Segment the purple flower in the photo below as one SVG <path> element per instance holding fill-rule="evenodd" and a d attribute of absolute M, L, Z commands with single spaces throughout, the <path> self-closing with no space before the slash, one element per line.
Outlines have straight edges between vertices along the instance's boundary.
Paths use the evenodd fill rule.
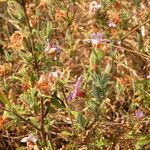
<path fill-rule="evenodd" d="M 107 43 L 108 43 L 111 41 L 107 39 L 103 39 L 103 35 L 100 33 L 93 33 L 90 35 L 91 41 L 91 42 L 93 45 L 97 45 L 104 42 Z"/>
<path fill-rule="evenodd" d="M 74 89 L 70 94 L 67 99 L 70 100 L 71 100 L 78 96 L 79 97 L 85 97 L 86 96 L 85 92 L 80 89 L 81 83 L 83 79 L 83 78 L 82 74 L 80 77 L 78 77 L 77 81 L 74 87 Z"/>
<path fill-rule="evenodd" d="M 102 6 L 95 1 L 91 1 L 93 2 L 90 2 L 89 7 L 89 13 L 93 15 L 95 14 L 97 10 Z"/>
<path fill-rule="evenodd" d="M 39 149 L 37 145 L 36 144 L 36 143 L 38 139 L 38 137 L 33 135 L 32 133 L 28 135 L 28 136 L 23 138 L 20 142 L 26 143 L 27 144 L 27 148 L 28 150 L 31 149 Z"/>
<path fill-rule="evenodd" d="M 51 40 L 48 40 L 46 48 L 44 50 L 45 55 L 52 55 L 52 56 L 56 54 L 59 54 L 61 52 L 60 45 L 59 47 L 58 42 L 56 45 L 52 45 L 50 41 Z"/>
<path fill-rule="evenodd" d="M 135 115 L 137 119 L 141 119 L 144 115 L 144 113 L 142 111 L 138 110 L 135 112 Z"/>
<path fill-rule="evenodd" d="M 26 143 L 28 142 L 31 142 L 36 143 L 36 142 L 38 139 L 38 137 L 33 135 L 32 133 L 30 134 L 26 137 L 25 137 L 20 141 Z"/>
<path fill-rule="evenodd" d="M 145 77 L 148 79 L 150 79 L 150 74 Z"/>
<path fill-rule="evenodd" d="M 90 39 L 87 39 L 83 41 L 86 42 L 94 44 L 92 45 L 97 45 L 103 43 L 109 43 L 110 41 L 111 40 L 105 39 L 103 38 L 103 34 L 99 33 L 94 33 L 96 32 L 93 33 L 90 35 Z"/>
<path fill-rule="evenodd" d="M 108 23 L 108 26 L 111 27 L 116 27 L 117 26 L 114 22 L 110 20 Z"/>

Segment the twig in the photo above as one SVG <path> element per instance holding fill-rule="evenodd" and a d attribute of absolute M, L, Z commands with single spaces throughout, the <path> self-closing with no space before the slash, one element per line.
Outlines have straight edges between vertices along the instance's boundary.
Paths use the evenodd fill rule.
<path fill-rule="evenodd" d="M 37 59 L 35 51 L 35 46 L 34 39 L 32 31 L 32 27 L 30 25 L 29 18 L 27 14 L 27 11 L 25 5 L 25 0 L 22 0 L 22 4 L 21 5 L 23 9 L 25 15 L 25 19 L 30 32 L 31 40 L 30 39 L 31 43 L 31 47 L 32 47 L 31 51 L 34 62 L 34 69 L 36 70 L 38 78 L 39 78 L 39 72 Z"/>
<path fill-rule="evenodd" d="M 133 53 L 142 57 L 148 61 L 150 61 L 150 56 L 147 55 L 139 52 L 137 51 L 133 51 L 135 50 L 130 49 L 120 46 L 115 45 L 111 45 L 112 47 L 120 49 Z M 106 44 L 108 44 L 107 42 Z M 110 45 L 110 44 L 109 43 L 109 45 Z"/>
<path fill-rule="evenodd" d="M 17 26 L 17 21 L 14 21 L 5 16 L 1 14 L 0 13 L 0 18 L 4 19 L 5 21 L 11 23 L 16 29 L 21 30 L 21 28 L 18 24 Z"/>
<path fill-rule="evenodd" d="M 8 131 L 6 130 L 5 132 L 8 140 L 8 144 L 11 150 L 13 150 L 12 143 L 10 136 Z"/>
<path fill-rule="evenodd" d="M 46 139 L 44 127 L 44 101 L 42 97 L 41 100 L 41 135 L 44 142 L 45 147 L 46 145 Z"/>
<path fill-rule="evenodd" d="M 74 125 L 72 115 L 69 109 L 69 113 L 71 122 L 72 129 L 73 137 L 75 137 L 75 131 L 73 127 Z M 66 95 L 65 94 L 63 86 L 62 88 L 62 93 L 64 97 L 65 102 L 68 108 L 69 108 L 69 106 Z"/>
<path fill-rule="evenodd" d="M 17 139 L 17 140 L 22 138 L 26 136 L 23 135 L 14 137 L 14 136 L 3 135 L 1 134 L 0 136 L 5 138 L 16 139 Z"/>
<path fill-rule="evenodd" d="M 145 21 L 136 27 L 134 28 L 130 31 L 124 36 L 120 39 L 123 40 L 128 36 L 139 28 L 146 24 L 150 21 L 150 19 L 149 19 Z"/>
<path fill-rule="evenodd" d="M 16 116 L 21 120 L 25 122 L 34 128 L 39 131 L 41 131 L 41 129 L 37 127 L 33 124 L 19 115 L 19 114 L 15 112 L 15 110 L 12 111 L 7 109 L 3 107 L 0 107 L 2 109 L 5 111 L 12 113 Z"/>
<path fill-rule="evenodd" d="M 149 93 L 143 89 L 138 86 L 135 86 L 142 91 L 147 95 L 150 97 L 150 93 Z"/>
<path fill-rule="evenodd" d="M 49 136 L 49 140 L 51 145 L 51 149 L 54 150 L 54 146 L 52 142 L 51 134 L 46 133 L 45 129 L 44 128 L 44 120 L 45 116 L 44 111 L 44 100 L 45 99 L 41 98 L 41 131 L 40 131 L 42 139 L 43 139 L 44 145 L 45 146 L 47 146 L 46 137 L 47 134 Z"/>
<path fill-rule="evenodd" d="M 85 130 L 88 130 L 93 127 L 96 122 L 97 122 L 97 118 L 95 117 L 93 121 L 94 122 L 91 122 L 87 127 L 86 125 Z"/>
<path fill-rule="evenodd" d="M 5 111 L 12 113 L 16 116 L 21 120 L 28 124 L 35 129 L 40 132 L 41 132 L 41 129 L 36 126 L 27 120 L 22 117 L 17 113 L 16 114 L 15 110 L 12 111 L 5 108 L 1 106 L 0 107 L 0 108 L 4 110 Z M 45 132 L 45 134 L 49 137 L 51 145 L 51 147 L 52 149 L 50 150 L 55 150 L 54 146 L 52 142 L 51 135 L 50 133 Z"/>

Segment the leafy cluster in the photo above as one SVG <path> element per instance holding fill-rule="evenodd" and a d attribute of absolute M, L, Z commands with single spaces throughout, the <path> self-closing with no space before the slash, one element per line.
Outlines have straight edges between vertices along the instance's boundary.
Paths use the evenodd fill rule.
<path fill-rule="evenodd" d="M 150 3 L 147 1 L 134 0 L 130 1 L 112 0 L 99 0 L 95 1 L 83 0 L 15 0 L 0 0 L 0 101 L 0 149 L 23 150 L 27 149 L 55 150 L 112 150 L 148 150 L 150 146 L 149 125 L 150 125 L 149 118 L 150 113 L 149 109 L 150 103 L 150 47 L 149 30 L 150 22 L 149 11 Z"/>

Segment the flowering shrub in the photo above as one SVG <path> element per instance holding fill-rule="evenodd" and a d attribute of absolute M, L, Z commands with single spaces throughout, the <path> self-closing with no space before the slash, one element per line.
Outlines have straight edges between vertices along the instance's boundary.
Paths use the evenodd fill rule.
<path fill-rule="evenodd" d="M 130 150 L 149 149 L 149 130 L 150 80 L 149 29 L 149 5 L 147 1 L 128 1 L 104 0 L 98 1 L 64 0 L 61 1 L 55 0 L 1 0 L 0 3 L 0 105 L 0 149 L 5 150 L 5 149 L 28 150 L 34 149 L 53 150 L 87 149 L 92 150 Z"/>
<path fill-rule="evenodd" d="M 85 97 L 86 96 L 85 92 L 80 89 L 81 84 L 83 77 L 84 76 L 80 76 L 77 81 L 74 87 L 73 93 L 72 91 L 68 97 L 68 100 L 71 100 L 78 96 L 81 97 Z"/>

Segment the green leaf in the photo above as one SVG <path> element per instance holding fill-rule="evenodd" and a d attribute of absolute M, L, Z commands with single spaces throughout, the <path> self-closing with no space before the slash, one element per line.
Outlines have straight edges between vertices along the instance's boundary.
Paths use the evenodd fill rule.
<path fill-rule="evenodd" d="M 141 137 L 138 142 L 137 142 L 135 146 L 137 148 L 135 149 L 140 149 L 147 144 L 149 144 L 150 142 L 150 140 L 148 139 L 145 138 L 147 137 Z"/>
<path fill-rule="evenodd" d="M 31 53 L 26 53 L 28 52 L 24 53 L 20 51 L 19 54 L 19 55 L 26 64 L 32 64 L 33 60 Z"/>
<path fill-rule="evenodd" d="M 26 147 L 22 146 L 17 148 L 15 149 L 17 150 L 26 150 Z"/>
<path fill-rule="evenodd" d="M 101 88 L 96 86 L 93 84 L 92 85 L 92 91 L 95 98 L 99 100 L 100 99 L 104 98 L 105 94 L 104 91 L 105 93 L 104 89 Z"/>
<path fill-rule="evenodd" d="M 86 125 L 86 120 L 84 116 L 80 113 L 78 115 L 77 121 L 78 119 L 78 124 L 79 122 L 80 126 L 84 128 Z"/>
<path fill-rule="evenodd" d="M 90 110 L 93 110 L 91 111 L 96 112 L 97 108 L 99 104 L 99 101 L 96 99 L 92 99 L 89 103 Z"/>
<path fill-rule="evenodd" d="M 54 107 L 49 105 L 49 107 L 48 105 L 45 112 L 45 116 L 49 113 L 54 113 L 58 111 L 54 108 Z"/>
<path fill-rule="evenodd" d="M 104 147 L 107 143 L 107 138 L 106 140 L 103 136 L 101 139 L 96 141 L 95 145 L 99 148 L 101 148 L 99 149 L 103 148 L 103 145 Z"/>
<path fill-rule="evenodd" d="M 93 83 L 92 85 L 92 90 L 93 94 L 96 99 L 99 99 L 99 94 L 98 89 Z"/>
<path fill-rule="evenodd" d="M 65 109 L 72 114 L 75 119 L 77 119 L 78 118 L 78 114 L 80 114 L 76 111 L 70 110 L 69 108 Z"/>
<path fill-rule="evenodd" d="M 48 39 L 50 36 L 52 30 L 52 26 L 53 27 L 51 22 L 49 20 L 47 23 L 46 34 L 45 39 Z"/>
<path fill-rule="evenodd" d="M 34 125 L 38 125 L 38 121 L 36 117 L 29 117 L 29 119 Z"/>
<path fill-rule="evenodd" d="M 71 133 L 67 131 L 62 131 L 61 134 L 63 134 L 65 136 L 72 136 L 72 133 Z"/>
<path fill-rule="evenodd" d="M 10 109 L 11 107 L 10 100 L 6 97 L 2 90 L 0 88 L 0 101 L 4 104 L 8 106 Z"/>
<path fill-rule="evenodd" d="M 140 6 L 141 0 L 133 0 L 133 2 L 136 6 Z"/>
<path fill-rule="evenodd" d="M 6 60 L 10 62 L 13 61 L 14 57 L 11 53 L 10 55 L 8 51 L 4 51 L 5 56 Z"/>
<path fill-rule="evenodd" d="M 109 74 L 105 73 L 103 76 L 102 83 L 102 85 L 107 84 L 109 81 Z"/>
<path fill-rule="evenodd" d="M 54 98 L 52 98 L 51 101 L 52 104 L 57 107 L 63 109 L 65 109 L 65 107 L 58 99 Z"/>
<path fill-rule="evenodd" d="M 97 51 L 93 50 L 92 54 L 91 52 L 90 61 L 90 66 L 92 66 L 92 64 L 99 64 L 104 56 L 104 55 L 102 51 Z"/>

